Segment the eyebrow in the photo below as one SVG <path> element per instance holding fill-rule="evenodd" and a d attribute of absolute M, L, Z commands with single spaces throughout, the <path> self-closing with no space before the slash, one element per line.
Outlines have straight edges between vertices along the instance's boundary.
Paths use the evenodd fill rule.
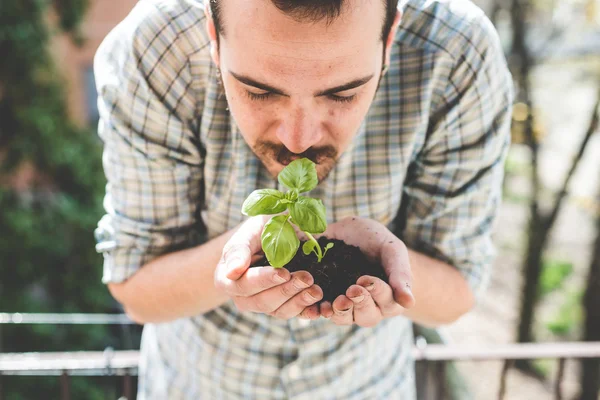
<path fill-rule="evenodd" d="M 320 96 L 326 96 L 334 94 L 340 92 L 356 88 L 365 84 L 373 78 L 374 74 L 360 78 L 339 86 L 338 86 L 318 92 L 314 95 L 317 97 Z"/>
<path fill-rule="evenodd" d="M 372 74 L 344 84 L 315 93 L 315 97 L 326 96 L 340 92 L 356 88 L 365 84 L 373 78 L 374 74 Z M 245 76 L 229 71 L 230 74 L 241 83 L 266 91 L 276 94 L 289 97 L 289 95 L 283 90 L 274 87 L 264 83 L 259 82 L 249 77 Z"/>
<path fill-rule="evenodd" d="M 236 79 L 242 83 L 256 88 L 274 93 L 280 95 L 290 97 L 284 91 L 263 83 L 257 81 L 251 78 L 229 71 L 230 74 Z"/>

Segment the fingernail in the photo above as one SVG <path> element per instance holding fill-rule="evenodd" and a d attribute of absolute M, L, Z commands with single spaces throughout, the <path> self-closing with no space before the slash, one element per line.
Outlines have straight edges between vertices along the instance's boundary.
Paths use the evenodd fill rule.
<path fill-rule="evenodd" d="M 279 284 L 287 282 L 287 279 L 286 279 L 278 274 L 280 273 L 275 273 L 273 276 L 273 281 Z"/>
<path fill-rule="evenodd" d="M 295 288 L 299 290 L 302 289 L 308 288 L 310 285 L 300 279 L 296 278 L 297 279 L 294 279 L 292 283 Z"/>
<path fill-rule="evenodd" d="M 350 308 L 342 310 L 340 310 L 334 309 L 334 312 L 339 315 L 343 315 L 349 312 Z"/>
<path fill-rule="evenodd" d="M 359 295 L 361 296 L 353 297 L 349 298 L 356 304 L 357 304 L 363 301 L 365 296 L 363 295 Z"/>
<path fill-rule="evenodd" d="M 369 285 L 363 287 L 369 291 L 372 291 L 374 288 L 374 283 L 370 283 Z"/>
<path fill-rule="evenodd" d="M 305 294 L 305 298 L 306 296 L 307 300 L 312 301 L 313 301 L 313 302 L 317 300 L 317 298 L 312 295 L 309 291 L 306 291 Z"/>
<path fill-rule="evenodd" d="M 409 294 L 414 297 L 414 296 L 411 289 L 410 283 L 406 282 L 404 288 L 405 291 Z"/>

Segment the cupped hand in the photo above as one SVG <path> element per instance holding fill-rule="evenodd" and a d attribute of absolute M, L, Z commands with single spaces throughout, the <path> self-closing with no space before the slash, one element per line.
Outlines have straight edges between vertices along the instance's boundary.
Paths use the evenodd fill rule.
<path fill-rule="evenodd" d="M 289 319 L 302 314 L 307 318 L 315 318 L 319 315 L 313 310 L 305 310 L 305 308 L 314 304 L 321 300 L 323 295 L 321 288 L 314 284 L 313 278 L 307 271 L 299 271 L 291 273 L 284 268 L 276 269 L 270 266 L 249 268 L 251 264 L 262 258 L 261 236 L 264 226 L 270 218 L 265 216 L 257 216 L 250 218 L 241 225 L 224 247 L 222 256 L 215 270 L 214 279 L 215 287 L 229 296 L 240 311 L 247 311 L 267 314 L 280 319 Z"/>
<path fill-rule="evenodd" d="M 356 324 L 363 327 L 373 327 L 383 319 L 401 315 L 405 309 L 415 306 L 415 298 L 411 291 L 412 281 L 411 270 L 407 248 L 402 241 L 398 238 L 382 224 L 372 219 L 356 217 L 349 217 L 328 226 L 323 235 L 331 239 L 339 239 L 350 245 L 357 246 L 370 260 L 381 264 L 388 279 L 389 284 L 374 276 L 363 276 L 358 279 L 355 285 L 350 286 L 344 295 L 340 295 L 332 303 L 326 302 L 308 307 L 301 316 L 312 319 L 315 314 L 319 314 L 339 325 L 347 325 Z"/>

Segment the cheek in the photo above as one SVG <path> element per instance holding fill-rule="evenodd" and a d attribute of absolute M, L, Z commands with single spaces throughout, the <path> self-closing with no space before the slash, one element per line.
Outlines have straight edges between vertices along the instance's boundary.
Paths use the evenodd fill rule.
<path fill-rule="evenodd" d="M 332 106 L 327 113 L 327 118 L 324 127 L 329 137 L 329 142 L 334 143 L 337 148 L 346 148 L 345 144 L 350 141 L 356 131 L 355 124 L 351 115 L 352 111 L 346 109 L 346 107 Z"/>
<path fill-rule="evenodd" d="M 231 114 L 236 123 L 246 139 L 251 144 L 255 143 L 258 139 L 268 139 L 270 127 L 274 124 L 276 120 L 274 116 L 275 114 L 271 108 L 256 102 L 252 102 L 243 95 L 237 94 L 233 94 L 227 97 Z"/>
<path fill-rule="evenodd" d="M 358 100 L 357 102 L 346 105 L 341 105 L 335 104 L 329 107 L 327 113 L 328 126 L 336 127 L 336 130 L 347 131 L 352 131 L 352 133 L 358 128 L 365 116 L 369 108 L 369 102 Z"/>
<path fill-rule="evenodd" d="M 371 101 L 359 99 L 356 103 L 344 106 L 336 105 L 330 106 L 327 111 L 327 119 L 326 128 L 332 137 L 333 136 L 332 140 L 339 145 L 340 150 L 346 148 L 348 143 L 352 141 L 365 117 L 369 109 Z"/>

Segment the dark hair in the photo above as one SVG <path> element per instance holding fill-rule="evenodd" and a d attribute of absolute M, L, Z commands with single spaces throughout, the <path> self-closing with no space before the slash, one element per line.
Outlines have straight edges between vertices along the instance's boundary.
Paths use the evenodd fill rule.
<path fill-rule="evenodd" d="M 271 0 L 276 7 L 286 14 L 299 21 L 306 21 L 317 22 L 326 19 L 329 24 L 331 22 L 340 15 L 344 4 L 344 0 Z M 386 11 L 381 36 L 381 40 L 385 43 L 392 27 L 397 10 L 398 0 L 383 0 L 386 6 Z M 218 34 L 223 34 L 223 27 L 220 10 L 220 0 L 209 0 L 214 23 Z"/>

